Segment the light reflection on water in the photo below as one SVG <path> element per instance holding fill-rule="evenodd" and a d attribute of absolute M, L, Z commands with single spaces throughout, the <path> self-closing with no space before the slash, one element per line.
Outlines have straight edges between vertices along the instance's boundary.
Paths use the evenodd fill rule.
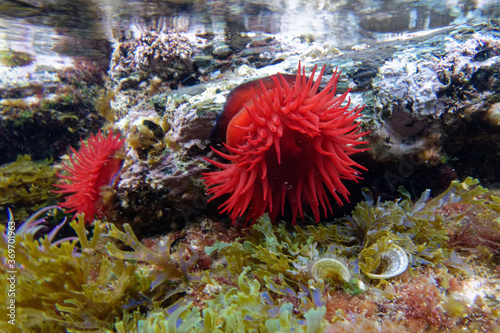
<path fill-rule="evenodd" d="M 231 32 L 259 32 L 299 36 L 305 36 L 313 40 L 326 40 L 338 46 L 346 46 L 364 43 L 371 44 L 411 33 L 444 27 L 462 22 L 483 20 L 500 15 L 500 4 L 492 0 L 480 0 L 474 7 L 462 1 L 418 1 L 409 3 L 404 1 L 349 1 L 345 0 L 331 1 L 301 1 L 297 0 L 269 1 L 211 1 L 191 0 L 149 1 L 81 0 L 77 1 L 45 0 L 4 0 L 0 5 L 0 50 L 14 50 L 28 53 L 49 55 L 53 53 L 96 59 L 109 56 L 109 42 L 120 41 L 131 37 L 130 25 L 145 25 L 149 28 L 171 29 L 191 33 L 206 33 L 221 34 Z"/>

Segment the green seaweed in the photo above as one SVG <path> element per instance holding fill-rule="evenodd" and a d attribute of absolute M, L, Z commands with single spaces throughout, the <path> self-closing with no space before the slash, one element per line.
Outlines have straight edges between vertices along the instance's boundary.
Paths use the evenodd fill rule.
<path fill-rule="evenodd" d="M 360 280 L 357 278 L 353 278 L 346 282 L 344 283 L 342 287 L 342 290 L 346 293 L 351 294 L 349 295 L 355 296 L 363 293 L 363 291 L 360 287 L 359 282 Z"/>
<path fill-rule="evenodd" d="M 152 311 L 146 317 L 142 317 L 134 312 L 135 318 L 129 315 L 129 317 L 116 323 L 115 328 L 117 333 L 140 332 L 184 333 L 193 332 L 195 328 L 200 328 L 200 324 L 203 320 L 197 307 L 193 307 L 192 302 L 179 302 L 166 309 L 160 309 Z M 107 330 L 105 332 L 111 332 L 113 331 Z"/>
<path fill-rule="evenodd" d="M 100 331 L 111 328 L 117 318 L 126 316 L 128 311 L 132 311 L 139 306 L 146 304 L 153 306 L 148 300 L 160 299 L 164 301 L 168 295 L 151 294 L 152 284 L 157 276 L 144 266 L 139 264 L 135 258 L 151 259 L 144 256 L 145 250 L 140 246 L 136 246 L 138 253 L 131 252 L 124 260 L 116 260 L 115 257 L 124 257 L 123 252 L 108 244 L 111 254 L 102 245 L 114 237 L 125 240 L 129 244 L 138 241 L 134 234 L 118 233 L 114 226 L 106 232 L 108 225 L 98 221 L 94 224 L 93 237 L 89 239 L 81 218 L 70 223 L 78 237 L 53 242 L 54 232 L 35 240 L 34 236 L 42 227 L 35 220 L 39 213 L 19 227 L 15 237 L 15 252 L 17 287 L 16 291 L 17 323 L 20 331 L 46 331 L 55 332 L 76 331 Z M 8 238 L 0 236 L 0 254 L 5 257 L 9 254 Z M 5 277 L 14 268 L 0 265 L 1 276 Z M 0 300 L 5 305 L 7 292 L 0 296 Z M 181 274 L 170 270 L 172 280 Z M 5 225 L 0 225 L 0 232 L 5 232 Z M 0 329 L 12 328 L 1 324 Z"/>
<path fill-rule="evenodd" d="M 120 314 L 122 305 L 126 303 L 128 298 L 142 291 L 138 282 L 145 278 L 135 266 L 121 261 L 113 261 L 99 253 L 97 245 L 104 232 L 105 226 L 99 222 L 95 223 L 93 239 L 89 241 L 84 228 L 84 223 L 73 221 L 71 225 L 79 236 L 78 240 L 67 240 L 54 245 L 48 235 L 38 240 L 33 238 L 36 230 L 15 235 L 17 272 L 16 302 L 18 311 L 18 326 L 21 331 L 34 331 L 48 329 L 53 332 L 77 330 L 97 331 L 114 321 L 114 317 Z M 9 247 L 4 238 L 0 238 L 0 251 L 4 256 Z M 76 252 L 76 246 L 79 241 L 82 251 Z M 6 267 L 1 265 L 2 275 L 6 275 Z"/>
<path fill-rule="evenodd" d="M 364 202 L 360 202 L 353 211 L 351 217 L 339 219 L 335 223 L 315 226 L 295 227 L 294 232 L 290 232 L 284 223 L 273 227 L 266 215 L 258 220 L 250 230 L 250 235 L 240 242 L 214 244 L 208 251 L 217 251 L 227 259 L 229 271 L 233 274 L 239 274 L 245 265 L 249 265 L 257 276 L 262 279 L 266 276 L 282 276 L 292 283 L 305 284 L 310 277 L 307 268 L 316 260 L 322 257 L 335 256 L 345 257 L 354 267 L 359 266 L 363 272 L 375 271 L 381 262 L 376 253 L 385 252 L 392 243 L 398 245 L 415 258 L 415 264 L 436 265 L 448 262 L 453 250 L 447 247 L 448 229 L 440 209 L 449 204 L 457 203 L 483 205 L 485 200 L 477 199 L 488 192 L 475 179 L 467 178 L 464 182 L 454 181 L 446 191 L 436 197 L 429 200 L 430 191 L 425 191 L 419 199 L 413 202 L 407 192 L 400 188 L 403 198 L 396 201 L 375 202 L 369 198 Z M 493 209 L 500 209 L 500 200 L 492 199 L 487 205 Z"/>
<path fill-rule="evenodd" d="M 305 322 L 293 315 L 294 307 L 291 303 L 285 303 L 280 305 L 272 300 L 268 293 L 256 279 L 251 279 L 246 276 L 252 270 L 247 266 L 237 278 L 237 286 L 222 290 L 217 296 L 208 302 L 206 307 L 203 311 L 204 325 L 205 332 L 247 332 L 251 331 L 260 332 L 322 332 L 327 323 L 325 319 L 326 306 L 310 306 L 303 314 Z"/>
<path fill-rule="evenodd" d="M 441 194 L 429 200 L 429 190 L 425 191 L 419 199 L 413 203 L 409 195 L 402 191 L 404 198 L 396 202 L 390 201 L 370 205 L 366 202 L 358 204 L 353 212 L 352 217 L 347 223 L 353 227 L 360 242 L 360 264 L 365 272 L 374 271 L 381 260 L 373 259 L 376 251 L 385 251 L 392 242 L 400 246 L 408 252 L 414 255 L 417 263 L 434 265 L 444 262 L 450 257 L 452 250 L 447 248 L 448 238 L 448 230 L 442 214 L 439 210 L 446 205 L 457 203 L 475 205 L 480 205 L 485 201 L 477 198 L 485 194 L 487 190 L 478 185 L 478 180 L 469 177 L 462 182 L 453 181 L 448 189 Z"/>
<path fill-rule="evenodd" d="M 285 223 L 282 223 L 278 226 L 273 226 L 268 215 L 264 215 L 262 218 L 258 219 L 250 229 L 250 235 L 244 239 L 242 243 L 238 242 L 228 243 L 216 243 L 211 247 L 208 248 L 209 252 L 216 250 L 227 259 L 228 269 L 232 274 L 236 275 L 241 273 L 245 266 L 249 265 L 257 276 L 262 279 L 266 276 L 278 274 L 284 274 L 287 279 L 292 280 L 297 280 L 301 283 L 307 283 L 308 279 L 310 278 L 306 272 L 306 268 L 296 270 L 295 266 L 304 266 L 308 260 L 317 255 L 314 244 L 311 241 L 301 242 L 303 237 L 289 232 Z"/>
<path fill-rule="evenodd" d="M 160 268 L 152 272 L 155 277 L 152 283 L 151 288 L 152 290 L 162 283 L 171 279 L 180 278 L 183 276 L 183 272 L 176 265 L 170 255 L 172 240 L 170 239 L 155 253 L 144 246 L 137 238 L 128 224 L 124 224 L 123 227 L 126 232 L 119 231 L 115 225 L 110 225 L 110 230 L 107 235 L 123 242 L 126 245 L 132 248 L 132 251 L 125 251 L 118 249 L 116 245 L 112 243 L 107 243 L 106 248 L 109 254 L 110 255 L 119 259 L 135 262 L 143 261 Z"/>
<path fill-rule="evenodd" d="M 51 165 L 53 159 L 47 159 L 40 161 L 33 161 L 29 155 L 18 155 L 17 161 L 0 166 L 0 205 L 4 205 L 9 204 L 14 205 L 18 204 L 27 205 L 39 204 L 53 197 L 51 190 L 52 186 L 56 179 L 55 172 Z"/>
<path fill-rule="evenodd" d="M 38 240 L 35 235 L 44 227 L 39 219 L 50 207 L 38 212 L 18 228 L 15 238 L 17 330 L 25 332 L 299 332 L 323 332 L 338 321 L 346 321 L 349 313 L 330 301 L 334 295 L 346 293 L 351 297 L 363 292 L 361 281 L 369 281 L 361 272 L 374 272 L 379 265 L 378 253 L 395 243 L 414 257 L 413 265 L 442 265 L 454 268 L 461 266 L 449 244 L 450 232 L 458 230 L 472 218 L 474 223 L 484 223 L 489 233 L 500 235 L 500 199 L 481 187 L 476 180 L 469 178 L 462 182 L 453 182 L 448 190 L 429 200 L 429 191 L 415 201 L 402 189 L 402 200 L 376 203 L 369 199 L 357 205 L 350 216 L 329 224 L 292 227 L 285 223 L 273 226 L 267 215 L 261 218 L 238 239 L 230 242 L 219 242 L 205 247 L 205 251 L 217 264 L 203 271 L 195 264 L 198 257 L 194 248 L 182 242 L 175 246 L 172 235 L 155 239 L 152 246 L 142 244 L 127 223 L 121 231 L 116 225 L 96 221 L 91 238 L 81 219 L 70 223 L 77 237 L 55 241 L 55 236 L 64 222 Z M 342 284 L 337 281 L 311 278 L 311 266 L 321 258 L 338 258 L 345 261 L 353 277 L 350 281 Z M 0 266 L 0 303 L 8 301 L 8 261 L 4 260 Z M 9 254 L 8 228 L 0 224 L 0 255 L 7 259 Z M 0 322 L 0 331 L 13 331 L 9 324 Z M 466 208 L 448 211 L 457 204 Z M 6 307 L 1 307 L 0 315 L 6 316 Z M 10 215 L 8 227 L 14 222 Z"/>

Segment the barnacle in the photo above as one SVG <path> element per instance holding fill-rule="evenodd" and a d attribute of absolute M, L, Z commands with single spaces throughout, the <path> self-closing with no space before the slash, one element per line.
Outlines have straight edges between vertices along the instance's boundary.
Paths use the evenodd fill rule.
<path fill-rule="evenodd" d="M 312 262 L 310 270 L 311 276 L 317 281 L 321 279 L 329 279 L 343 282 L 347 282 L 351 279 L 351 275 L 348 267 L 342 260 L 335 258 L 322 258 Z"/>

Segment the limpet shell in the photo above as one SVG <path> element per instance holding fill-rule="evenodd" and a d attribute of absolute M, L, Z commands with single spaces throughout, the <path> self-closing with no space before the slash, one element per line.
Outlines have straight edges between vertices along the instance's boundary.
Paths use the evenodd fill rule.
<path fill-rule="evenodd" d="M 373 279 L 388 279 L 399 275 L 406 271 L 409 265 L 409 259 L 406 251 L 399 246 L 395 244 L 391 244 L 388 249 L 378 254 L 381 260 L 378 268 L 383 267 L 382 272 L 378 274 L 372 273 L 364 273 L 369 277 Z"/>
<path fill-rule="evenodd" d="M 321 279 L 325 280 L 327 278 L 343 282 L 347 282 L 351 279 L 351 275 L 347 266 L 345 263 L 338 259 L 332 258 L 321 258 L 323 259 L 316 260 L 312 266 L 310 271 L 313 278 L 317 281 Z"/>

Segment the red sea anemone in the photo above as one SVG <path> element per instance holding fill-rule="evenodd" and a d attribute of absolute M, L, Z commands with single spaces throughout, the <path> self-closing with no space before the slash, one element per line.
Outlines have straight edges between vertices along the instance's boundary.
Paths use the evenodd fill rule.
<path fill-rule="evenodd" d="M 319 86 L 326 67 L 323 67 L 316 81 L 313 80 L 316 66 L 308 79 L 299 64 L 296 76 L 278 74 L 259 80 L 248 82 L 238 87 L 230 94 L 214 130 L 215 139 L 223 140 L 229 154 L 213 149 L 216 153 L 231 162 L 223 163 L 205 159 L 222 170 L 204 174 L 204 179 L 209 193 L 214 195 L 210 200 L 226 195 L 230 196 L 219 207 L 221 213 L 228 212 L 233 221 L 247 211 L 247 221 L 253 222 L 267 211 L 273 221 L 283 210 L 287 199 L 292 211 L 294 225 L 298 214 L 304 216 L 303 205 L 310 207 L 315 218 L 319 222 L 321 206 L 326 217 L 327 209 L 332 212 L 327 191 L 342 205 L 341 195 L 347 202 L 349 193 L 341 180 L 359 180 L 359 173 L 355 168 L 367 170 L 351 159 L 350 155 L 367 149 L 354 147 L 368 142 L 357 140 L 368 133 L 361 131 L 356 121 L 363 107 L 358 106 L 349 111 L 350 100 L 342 106 L 350 90 L 336 97 L 336 87 L 340 73 L 336 71 L 324 89 L 320 90 Z"/>
<path fill-rule="evenodd" d="M 102 216 L 100 198 L 100 188 L 111 183 L 114 177 L 121 168 L 123 160 L 116 157 L 115 154 L 123 145 L 124 140 L 120 139 L 120 134 L 113 135 L 111 132 L 106 138 L 100 132 L 96 135 L 91 135 L 86 145 L 83 141 L 81 147 L 78 152 L 71 147 L 74 156 L 70 158 L 72 165 L 63 164 L 63 169 L 70 175 L 68 176 L 58 174 L 59 177 L 68 181 L 70 183 L 54 185 L 62 189 L 54 192 L 66 194 L 65 201 L 59 205 L 67 209 L 69 213 L 75 212 L 75 216 L 80 213 L 84 213 L 84 218 L 86 223 L 91 223 L 95 215 Z"/>

